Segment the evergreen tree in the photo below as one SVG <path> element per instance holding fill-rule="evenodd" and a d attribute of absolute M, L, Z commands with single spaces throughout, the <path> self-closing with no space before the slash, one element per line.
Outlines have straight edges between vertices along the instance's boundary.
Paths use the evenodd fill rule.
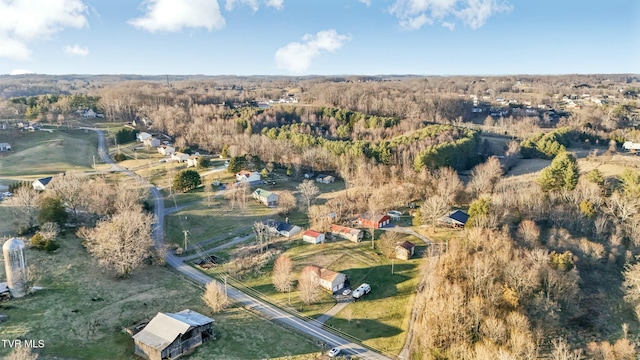
<path fill-rule="evenodd" d="M 201 178 L 199 174 L 196 170 L 183 170 L 176 175 L 173 182 L 173 188 L 177 191 L 186 192 L 196 188 L 202 183 Z"/>
<path fill-rule="evenodd" d="M 560 153 L 555 157 L 550 166 L 542 170 L 538 178 L 538 182 L 545 192 L 557 190 L 573 190 L 577 184 L 579 175 L 579 171 L 576 159 L 571 153 L 565 151 Z"/>

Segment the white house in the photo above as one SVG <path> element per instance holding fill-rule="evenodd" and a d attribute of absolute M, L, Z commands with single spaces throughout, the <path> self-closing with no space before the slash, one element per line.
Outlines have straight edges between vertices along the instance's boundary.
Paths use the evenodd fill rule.
<path fill-rule="evenodd" d="M 319 285 L 323 288 L 333 293 L 338 291 L 344 288 L 344 284 L 346 280 L 346 275 L 342 273 L 332 271 L 325 268 L 321 268 L 314 265 L 309 265 L 302 270 L 305 272 L 310 272 L 317 276 L 319 281 Z"/>
<path fill-rule="evenodd" d="M 0 143 L 0 151 L 11 151 L 11 145 L 8 143 Z"/>
<path fill-rule="evenodd" d="M 185 162 L 187 161 L 190 155 L 188 154 L 183 153 L 179 152 L 176 152 L 171 155 L 171 159 L 172 161 Z"/>
<path fill-rule="evenodd" d="M 325 239 L 325 234 L 311 230 L 308 230 L 303 233 L 303 238 L 302 236 L 303 241 L 314 244 L 323 243 L 324 243 Z"/>
<path fill-rule="evenodd" d="M 159 139 L 152 137 L 144 140 L 143 142 L 146 147 L 158 147 L 161 143 Z"/>
<path fill-rule="evenodd" d="M 153 137 L 152 135 L 146 132 L 141 132 L 136 135 L 139 142 L 144 142 L 145 140 Z"/>
<path fill-rule="evenodd" d="M 91 109 L 89 109 L 82 112 L 81 116 L 85 118 L 96 118 L 96 112 L 95 112 Z"/>
<path fill-rule="evenodd" d="M 336 237 L 342 238 L 354 242 L 360 242 L 363 237 L 363 232 L 359 229 L 355 229 L 334 224 L 332 224 L 330 228 L 330 234 Z"/>
<path fill-rule="evenodd" d="M 263 204 L 268 207 L 274 207 L 278 205 L 279 196 L 276 194 L 266 190 L 258 188 L 252 193 L 252 197 Z"/>
<path fill-rule="evenodd" d="M 623 148 L 628 151 L 636 151 L 640 150 L 640 143 L 636 143 L 629 141 L 626 142 L 622 144 Z"/>
<path fill-rule="evenodd" d="M 245 182 L 249 183 L 261 180 L 261 178 L 260 173 L 256 172 L 257 171 L 251 172 L 244 170 L 242 170 L 235 175 L 236 177 L 236 181 L 241 183 Z"/>
<path fill-rule="evenodd" d="M 32 186 L 35 190 L 44 191 L 49 182 L 52 180 L 52 177 L 47 177 L 39 179 L 38 179 L 33 182 L 32 181 Z"/>
<path fill-rule="evenodd" d="M 173 155 L 171 154 L 175 153 L 175 148 L 167 145 L 162 145 L 157 148 L 158 152 L 166 156 Z"/>
<path fill-rule="evenodd" d="M 192 155 L 188 157 L 187 162 L 187 167 L 196 167 L 198 166 L 198 162 L 200 158 L 200 156 L 198 155 Z"/>

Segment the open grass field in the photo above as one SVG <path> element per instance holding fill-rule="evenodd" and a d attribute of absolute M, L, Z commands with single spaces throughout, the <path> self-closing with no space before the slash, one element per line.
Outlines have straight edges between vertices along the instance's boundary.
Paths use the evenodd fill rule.
<path fill-rule="evenodd" d="M 49 132 L 45 131 L 25 132 L 12 131 L 0 133 L 0 142 L 9 142 L 12 146 L 12 152 L 0 155 L 0 177 L 13 178 L 35 177 L 43 175 L 51 175 L 70 170 L 91 170 L 93 163 L 94 154 L 98 163 L 99 159 L 97 152 L 97 135 L 93 131 L 75 130 L 69 131 L 57 131 Z"/>
<path fill-rule="evenodd" d="M 28 249 L 26 253 L 27 261 L 35 265 L 40 279 L 37 284 L 45 289 L 23 298 L 0 303 L 0 312 L 8 315 L 9 319 L 0 326 L 0 339 L 13 339 L 17 338 L 43 340 L 45 345 L 39 352 L 44 359 L 137 359 L 133 354 L 133 342 L 129 336 L 121 332 L 121 328 L 151 317 L 160 311 L 173 312 L 187 308 L 211 315 L 200 298 L 203 290 L 185 281 L 168 268 L 146 266 L 127 279 L 117 279 L 111 274 L 96 266 L 94 261 L 86 253 L 75 236 L 70 235 L 61 240 L 61 247 L 54 255 Z M 232 308 L 222 313 L 211 316 L 216 320 L 215 327 L 218 339 L 199 348 L 191 359 L 259 359 L 268 358 L 311 359 L 321 350 L 310 340 L 254 315 L 241 308 Z M 0 358 L 8 353 L 8 349 L 0 348 Z M 4 279 L 4 266 L 0 277 Z"/>

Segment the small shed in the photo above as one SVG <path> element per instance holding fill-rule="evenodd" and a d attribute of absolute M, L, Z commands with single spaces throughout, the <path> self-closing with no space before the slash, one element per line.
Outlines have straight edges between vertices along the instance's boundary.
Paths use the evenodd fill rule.
<path fill-rule="evenodd" d="M 314 244 L 323 243 L 325 240 L 325 234 L 311 230 L 308 230 L 303 233 L 303 238 L 302 236 L 303 241 Z"/>
<path fill-rule="evenodd" d="M 406 241 L 396 246 L 395 253 L 396 258 L 398 259 L 405 260 L 409 260 L 414 254 L 415 250 L 415 246 L 412 242 Z"/>
<path fill-rule="evenodd" d="M 135 350 L 135 354 L 146 359 L 153 360 L 168 360 L 176 359 L 182 356 L 190 353 L 197 347 L 207 341 L 214 339 L 213 326 L 214 320 L 194 311 L 188 309 L 175 313 L 159 313 L 139 332 L 133 335 Z"/>
<path fill-rule="evenodd" d="M 335 181 L 335 177 L 328 175 L 321 174 L 316 177 L 316 181 L 321 183 L 328 184 L 332 183 Z"/>
<path fill-rule="evenodd" d="M 469 218 L 468 214 L 460 210 L 455 210 L 450 212 L 446 215 L 440 219 L 441 222 L 452 227 L 464 227 Z"/>
<path fill-rule="evenodd" d="M 11 146 L 10 144 L 5 142 L 6 143 L 0 143 L 0 151 L 11 151 Z"/>

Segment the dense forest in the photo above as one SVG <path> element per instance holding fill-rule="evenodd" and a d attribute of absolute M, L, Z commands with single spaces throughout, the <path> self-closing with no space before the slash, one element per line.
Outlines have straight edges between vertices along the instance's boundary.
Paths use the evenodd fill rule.
<path fill-rule="evenodd" d="M 458 238 L 449 243 L 448 250 L 426 257 L 421 274 L 411 338 L 413 358 L 442 359 L 634 359 L 639 336 L 640 294 L 640 174 L 632 161 L 620 176 L 607 176 L 596 170 L 580 169 L 572 151 L 577 149 L 602 162 L 620 150 L 624 141 L 639 141 L 639 75 L 496 76 L 494 77 L 246 77 L 63 77 L 25 76 L 0 78 L 0 121 L 21 117 L 59 125 L 78 115 L 76 111 L 90 109 L 105 115 L 104 121 L 129 122 L 151 121 L 146 131 L 168 134 L 178 146 L 252 159 L 246 162 L 259 171 L 267 165 L 291 169 L 298 176 L 309 170 L 331 172 L 343 178 L 351 191 L 348 201 L 334 200 L 322 206 L 337 214 L 381 211 L 415 202 L 421 204 L 416 224 L 434 225 L 435 215 L 454 207 L 468 208 L 471 219 Z M 549 159 L 552 163 L 535 177 L 503 176 L 523 158 Z M 499 138 L 506 145 L 498 148 L 490 145 L 491 138 Z"/>

